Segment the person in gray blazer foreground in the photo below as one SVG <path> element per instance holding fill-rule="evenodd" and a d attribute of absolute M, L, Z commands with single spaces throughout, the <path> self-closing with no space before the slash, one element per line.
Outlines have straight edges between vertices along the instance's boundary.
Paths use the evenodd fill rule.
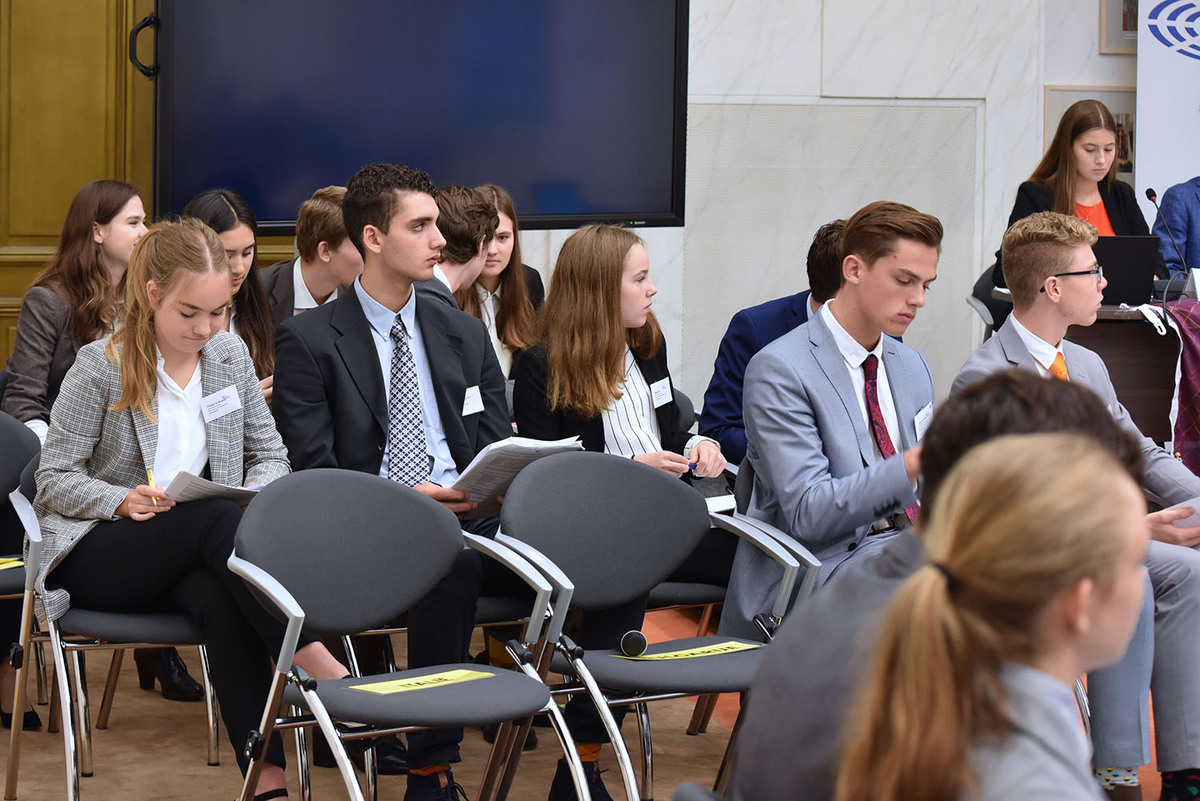
<path fill-rule="evenodd" d="M 1194 768 L 1200 767 L 1200 684 L 1194 678 L 1200 654 L 1196 635 L 1200 612 L 1200 527 L 1179 528 L 1173 523 L 1190 515 L 1187 508 L 1151 514 L 1151 542 L 1146 561 L 1151 587 L 1140 627 L 1123 661 L 1111 668 L 1093 673 L 1088 684 L 1093 704 L 1094 763 L 1107 784 L 1136 783 L 1136 766 L 1150 762 L 1147 690 L 1153 688 L 1158 765 L 1166 786 L 1189 785 L 1200 792 Z M 954 382 L 954 390 L 999 369 L 1020 368 L 1046 376 L 1065 369 L 1065 379 L 1088 387 L 1099 395 L 1116 422 L 1138 439 L 1146 464 L 1145 488 L 1169 505 L 1183 503 L 1200 496 L 1200 480 L 1170 454 L 1142 435 L 1118 399 L 1105 366 L 1097 354 L 1064 339 L 1070 325 L 1091 325 L 1095 320 L 1105 282 L 1090 245 L 1096 241 L 1095 229 L 1075 217 L 1045 211 L 1017 222 L 1004 237 L 1005 276 L 1014 298 L 1014 314 L 965 364 Z"/>
<path fill-rule="evenodd" d="M 748 513 L 797 539 L 821 560 L 820 582 L 827 582 L 845 561 L 882 544 L 914 510 L 920 463 L 920 437 L 932 414 L 934 382 L 921 354 L 891 338 L 902 335 L 925 302 L 925 292 L 935 278 L 943 228 L 936 218 L 899 203 L 875 202 L 855 213 L 845 224 L 842 246 L 843 288 L 807 322 L 768 345 L 750 361 L 745 379 L 744 410 L 747 432 L 747 457 L 755 475 Z M 744 637 L 757 637 L 753 616 L 768 609 L 782 575 L 777 565 L 751 549 L 738 546 L 721 623 L 721 632 Z"/>
<path fill-rule="evenodd" d="M 927 562 L 919 535 L 908 529 L 893 537 L 884 547 L 848 564 L 840 577 L 794 610 L 766 652 L 750 691 L 735 755 L 730 797 L 738 801 L 786 797 L 822 801 L 833 798 L 844 724 L 857 680 L 864 671 L 882 622 L 884 610 L 901 583 Z M 923 443 L 922 526 L 926 524 L 942 481 L 961 457 L 973 447 L 1001 435 L 1059 431 L 1088 434 L 1107 445 L 1132 472 L 1140 469 L 1141 459 L 1136 441 L 1115 424 L 1096 395 L 1078 384 L 1045 381 L 1028 372 L 1004 370 L 973 384 L 947 399 L 935 414 Z"/>

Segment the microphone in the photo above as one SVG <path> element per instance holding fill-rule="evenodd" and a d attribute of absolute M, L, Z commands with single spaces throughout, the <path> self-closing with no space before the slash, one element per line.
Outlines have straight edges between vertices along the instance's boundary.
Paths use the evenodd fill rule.
<path fill-rule="evenodd" d="M 1185 259 L 1179 247 L 1167 222 L 1163 216 L 1157 200 L 1157 195 L 1154 189 L 1148 187 L 1145 191 L 1145 195 L 1155 207 L 1156 211 L 1156 219 L 1162 222 L 1170 240 L 1180 260 L 1185 276 L 1188 272 L 1188 267 Z"/>
<path fill-rule="evenodd" d="M 634 657 L 640 656 L 646 651 L 647 645 L 647 640 L 644 634 L 639 630 L 630 630 L 621 636 L 620 645 L 620 649 L 625 656 Z"/>

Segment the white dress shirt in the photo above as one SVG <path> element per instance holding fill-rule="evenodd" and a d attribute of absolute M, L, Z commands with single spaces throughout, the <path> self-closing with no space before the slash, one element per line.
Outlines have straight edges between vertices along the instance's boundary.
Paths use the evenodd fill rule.
<path fill-rule="evenodd" d="M 829 329 L 845 362 L 867 432 L 871 430 L 865 395 L 865 377 L 862 366 L 868 354 L 874 354 L 878 360 L 877 385 L 879 404 L 889 436 L 897 453 L 902 452 L 897 415 L 884 364 L 882 346 L 884 334 L 880 333 L 880 339 L 873 350 L 868 351 L 840 325 L 826 303 L 819 310 L 823 321 Z M 876 456 L 882 459 L 882 454 L 872 434 L 871 438 Z"/>
<path fill-rule="evenodd" d="M 491 292 L 477 282 L 475 286 L 481 313 L 481 318 L 488 330 L 490 341 L 499 361 L 503 375 L 507 377 L 511 369 L 513 357 L 512 351 L 502 342 L 499 335 L 497 322 L 500 300 L 500 294 Z"/>
<path fill-rule="evenodd" d="M 293 270 L 294 301 L 293 316 L 325 304 L 316 301 L 304 281 L 300 257 L 294 261 Z M 330 302 L 338 297 L 339 289 L 335 288 L 325 302 Z"/>
<path fill-rule="evenodd" d="M 626 343 L 624 361 L 624 379 L 618 388 L 622 394 L 620 398 L 614 401 L 611 408 L 601 413 L 605 439 L 604 448 L 606 453 L 630 457 L 663 450 L 661 432 L 650 387 L 637 364 L 632 350 Z M 694 435 L 689 438 L 682 456 L 689 459 L 692 448 L 701 441 L 716 442 L 708 437 Z"/>
<path fill-rule="evenodd" d="M 163 357 L 158 353 L 156 370 L 157 380 L 158 433 L 153 467 L 156 486 L 166 487 L 181 471 L 201 475 L 208 462 L 208 452 L 204 422 L 201 409 L 202 387 L 202 360 L 198 362 L 186 386 L 181 388 L 165 370 Z"/>
<path fill-rule="evenodd" d="M 1033 358 L 1040 374 L 1045 378 L 1051 375 L 1050 368 L 1058 355 L 1062 353 L 1061 344 L 1057 347 L 1043 340 L 1020 323 L 1015 314 L 1011 314 L 1009 319 L 1014 329 Z"/>
<path fill-rule="evenodd" d="M 427 454 L 430 460 L 430 482 L 449 487 L 458 479 L 459 474 L 446 440 L 434 389 L 429 361 L 415 316 L 417 294 L 414 290 L 399 314 L 405 327 L 418 378 Z M 382 374 L 385 399 L 390 393 L 391 362 L 394 346 L 390 333 L 396 314 L 373 298 L 362 288 L 360 279 L 356 279 L 353 286 L 370 327 Z M 388 455 L 385 447 L 380 472 L 381 477 L 387 477 Z"/>

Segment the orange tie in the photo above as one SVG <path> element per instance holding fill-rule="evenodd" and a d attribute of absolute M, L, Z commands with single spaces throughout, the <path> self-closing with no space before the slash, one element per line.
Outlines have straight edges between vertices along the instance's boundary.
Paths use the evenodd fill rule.
<path fill-rule="evenodd" d="M 1059 352 L 1049 369 L 1052 374 L 1059 380 L 1068 381 L 1069 377 L 1063 354 Z"/>

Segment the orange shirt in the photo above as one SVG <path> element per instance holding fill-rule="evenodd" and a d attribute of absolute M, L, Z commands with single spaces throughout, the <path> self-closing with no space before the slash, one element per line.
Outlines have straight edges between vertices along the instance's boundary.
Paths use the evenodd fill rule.
<path fill-rule="evenodd" d="M 1085 206 L 1078 203 L 1075 204 L 1075 217 L 1090 223 L 1097 229 L 1099 236 L 1116 236 L 1103 202 L 1090 206 Z"/>

